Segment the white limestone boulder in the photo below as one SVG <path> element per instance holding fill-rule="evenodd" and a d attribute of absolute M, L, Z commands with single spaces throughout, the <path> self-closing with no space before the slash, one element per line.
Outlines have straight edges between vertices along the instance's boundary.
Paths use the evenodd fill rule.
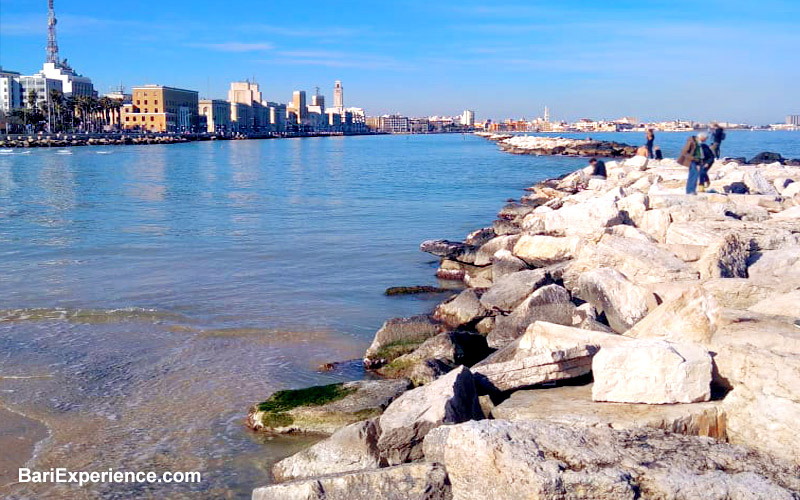
<path fill-rule="evenodd" d="M 654 340 L 640 340 L 621 347 L 604 347 L 593 357 L 592 368 L 594 380 L 591 397 L 595 401 L 629 403 L 664 404 L 701 402 L 710 400 L 710 390 L 712 378 L 712 358 L 704 347 L 694 344 L 679 344 Z"/>
<path fill-rule="evenodd" d="M 606 317 L 611 328 L 620 333 L 624 333 L 649 313 L 648 302 L 653 301 L 646 289 L 633 283 L 617 270 L 606 268 L 600 268 L 584 272 L 579 279 L 579 296 L 594 306 L 598 313 L 605 313 Z"/>

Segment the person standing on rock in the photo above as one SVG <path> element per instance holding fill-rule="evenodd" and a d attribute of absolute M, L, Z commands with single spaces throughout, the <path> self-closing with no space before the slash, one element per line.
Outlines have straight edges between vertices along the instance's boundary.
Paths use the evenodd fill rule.
<path fill-rule="evenodd" d="M 713 124 L 712 129 L 712 140 L 711 149 L 715 157 L 715 158 L 719 159 L 721 154 L 721 143 L 726 137 L 723 127 L 718 124 Z"/>
<path fill-rule="evenodd" d="M 647 130 L 646 137 L 646 146 L 649 160 L 654 158 L 653 146 L 654 148 L 654 131 L 652 128 Z"/>
<path fill-rule="evenodd" d="M 689 137 L 681 152 L 681 154 L 678 159 L 678 163 L 689 168 L 686 186 L 686 194 L 696 194 L 700 171 L 702 167 L 704 155 L 702 145 L 707 140 L 707 134 L 702 132 L 695 136 Z"/>
<path fill-rule="evenodd" d="M 703 158 L 700 167 L 699 165 L 698 187 L 698 191 L 705 192 L 710 185 L 710 179 L 708 173 L 714 162 L 716 157 L 711 147 L 706 144 L 701 142 L 700 146 Z"/>

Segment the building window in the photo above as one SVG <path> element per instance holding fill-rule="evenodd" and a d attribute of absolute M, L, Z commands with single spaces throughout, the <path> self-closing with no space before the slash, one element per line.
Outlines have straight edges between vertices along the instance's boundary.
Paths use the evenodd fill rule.
<path fill-rule="evenodd" d="M 152 115 L 150 118 L 151 122 L 155 121 L 154 120 L 154 118 Z"/>
<path fill-rule="evenodd" d="M 140 104 L 140 100 L 137 99 L 136 102 L 137 106 L 141 105 Z"/>
<path fill-rule="evenodd" d="M 154 113 L 158 113 L 159 112 L 157 107 L 156 109 L 155 107 L 154 112 Z"/>
<path fill-rule="evenodd" d="M 148 103 L 147 99 L 146 101 L 145 99 L 144 104 L 147 105 Z"/>
<path fill-rule="evenodd" d="M 157 98 L 154 102 L 155 105 L 158 105 L 158 101 Z"/>

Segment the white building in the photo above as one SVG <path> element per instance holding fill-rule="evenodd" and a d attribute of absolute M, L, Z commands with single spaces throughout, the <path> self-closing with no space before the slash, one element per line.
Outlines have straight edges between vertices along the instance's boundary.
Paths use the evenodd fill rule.
<path fill-rule="evenodd" d="M 468 127 L 473 127 L 475 123 L 474 111 L 470 110 L 464 110 L 461 116 L 461 125 Z"/>
<path fill-rule="evenodd" d="M 36 106 L 50 102 L 50 94 L 53 89 L 63 93 L 63 80 L 46 78 L 40 74 L 30 76 L 21 76 L 17 79 L 21 88 L 21 98 L 23 107 L 28 107 L 28 99 L 31 91 L 35 91 L 36 95 Z"/>
<path fill-rule="evenodd" d="M 343 88 L 340 80 L 336 80 L 334 87 L 334 94 L 333 107 L 338 109 L 340 113 L 344 107 L 343 98 Z"/>
<path fill-rule="evenodd" d="M 0 66 L 0 110 L 8 112 L 14 109 L 22 107 L 23 98 L 21 86 L 19 82 L 20 73 L 11 71 L 3 70 Z"/>
<path fill-rule="evenodd" d="M 60 63 L 45 62 L 41 71 L 37 75 L 50 79 L 62 81 L 62 91 L 65 96 L 91 96 L 95 95 L 94 88 L 91 79 L 78 74 L 68 65 L 66 59 Z"/>

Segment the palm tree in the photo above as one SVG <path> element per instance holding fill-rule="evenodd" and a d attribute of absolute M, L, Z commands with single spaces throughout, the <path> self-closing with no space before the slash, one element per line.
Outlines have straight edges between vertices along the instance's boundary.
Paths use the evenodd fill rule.
<path fill-rule="evenodd" d="M 57 89 L 51 89 L 49 92 L 49 99 L 50 103 L 48 120 L 52 128 L 55 124 L 57 129 L 58 123 L 63 111 L 63 103 L 64 97 L 62 92 Z M 55 114 L 55 120 L 51 119 L 53 114 Z"/>

